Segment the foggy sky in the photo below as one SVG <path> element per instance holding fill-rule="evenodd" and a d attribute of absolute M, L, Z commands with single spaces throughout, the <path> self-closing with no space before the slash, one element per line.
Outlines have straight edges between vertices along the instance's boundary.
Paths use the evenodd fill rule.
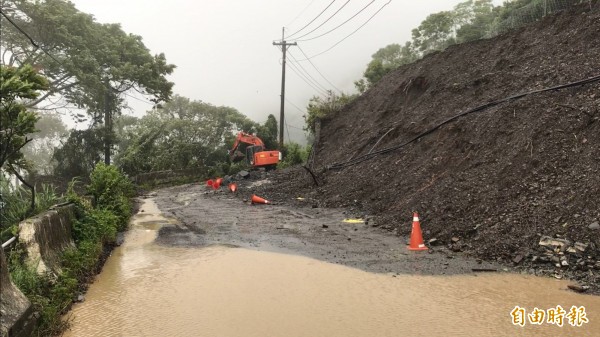
<path fill-rule="evenodd" d="M 165 53 L 168 62 L 178 66 L 169 79 L 175 83 L 174 93 L 219 106 L 224 105 L 235 108 L 255 121 L 264 122 L 269 114 L 274 114 L 279 120 L 282 52 L 271 43 L 281 39 L 282 26 L 289 35 L 299 30 L 319 14 L 332 1 L 328 0 L 299 0 L 295 1 L 273 0 L 181 0 L 159 1 L 137 0 L 71 0 L 79 10 L 93 15 L 100 23 L 120 23 L 125 32 L 142 36 L 144 44 L 154 53 Z M 428 14 L 453 8 L 460 0 L 394 0 L 381 10 L 369 23 L 328 52 L 311 60 L 318 70 L 337 88 L 347 93 L 355 92 L 353 82 L 360 78 L 373 53 L 391 43 L 403 43 L 411 39 L 411 32 Z M 286 76 L 286 119 L 292 139 L 303 142 L 303 113 L 310 97 L 320 94 L 300 78 L 288 64 Z M 353 20 L 331 33 L 311 41 L 298 42 L 299 46 L 309 57 L 327 49 L 355 30 L 389 0 L 375 0 L 372 4 Z M 368 4 L 371 0 L 353 0 L 328 22 L 306 38 L 322 34 L 340 24 Z M 314 29 L 344 4 L 348 0 L 338 0 L 318 19 L 294 37 L 298 37 Z M 298 62 L 325 88 L 335 90 L 308 62 Z M 152 106 L 133 100 L 129 100 L 136 116 L 140 116 Z M 289 53 L 298 60 L 306 58 L 298 47 L 290 46 Z"/>

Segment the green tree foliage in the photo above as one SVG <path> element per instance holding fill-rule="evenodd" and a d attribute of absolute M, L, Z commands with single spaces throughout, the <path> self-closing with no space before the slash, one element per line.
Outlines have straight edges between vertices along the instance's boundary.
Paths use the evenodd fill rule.
<path fill-rule="evenodd" d="M 59 145 L 55 150 L 53 154 L 54 174 L 59 177 L 69 180 L 75 177 L 85 178 L 89 176 L 95 166 L 102 158 L 104 128 L 94 127 L 86 130 L 72 130 L 66 140 Z"/>
<path fill-rule="evenodd" d="M 423 55 L 439 50 L 443 50 L 448 46 L 455 43 L 454 34 L 454 16 L 452 11 L 444 11 L 429 15 L 418 27 L 412 30 L 412 38 L 416 49 Z"/>
<path fill-rule="evenodd" d="M 49 90 L 42 96 L 28 103 L 31 107 L 56 94 L 62 95 L 69 102 L 81 108 L 85 108 L 93 119 L 98 122 L 104 120 L 108 130 L 105 135 L 105 156 L 110 158 L 111 128 L 110 116 L 119 114 L 125 103 L 121 95 L 131 89 L 149 95 L 154 102 L 167 101 L 171 97 L 173 83 L 168 81 L 165 76 L 172 73 L 175 66 L 167 63 L 164 54 L 152 55 L 139 36 L 125 33 L 118 24 L 102 24 L 95 21 L 93 16 L 80 12 L 70 1 L 60 0 L 32 1 L 28 0 L 7 0 L 2 2 L 2 10 L 40 45 L 54 56 L 54 59 L 32 44 L 30 40 L 3 19 L 2 24 L 3 29 L 2 48 L 10 52 L 5 53 L 2 62 L 9 65 L 29 63 L 35 64 L 50 81 Z"/>
<path fill-rule="evenodd" d="M 273 114 L 269 114 L 267 119 L 264 124 L 256 127 L 256 134 L 264 143 L 267 150 L 273 150 L 278 148 L 278 122 Z"/>
<path fill-rule="evenodd" d="M 227 151 L 232 145 L 237 131 L 256 132 L 258 125 L 236 110 L 229 107 L 219 107 L 199 101 L 192 101 L 180 96 L 175 96 L 172 101 L 164 104 L 162 108 L 152 110 L 134 125 L 130 125 L 123 132 L 122 142 L 127 142 L 128 146 L 123 146 L 122 151 L 116 156 L 116 164 L 124 170 L 128 175 L 134 175 L 145 172 L 176 169 L 198 168 L 204 166 L 212 166 L 228 160 Z"/>
<path fill-rule="evenodd" d="M 0 162 L 0 168 L 6 170 L 7 168 L 13 171 L 27 166 L 23 158 L 22 148 L 33 139 L 28 135 L 35 132 L 35 124 L 39 118 L 36 113 L 27 109 L 24 101 L 34 99 L 39 96 L 39 91 L 47 89 L 47 81 L 41 76 L 36 73 L 31 66 L 27 65 L 18 68 L 0 65 L 0 72 Z"/>
<path fill-rule="evenodd" d="M 311 148 L 310 144 L 303 148 L 299 143 L 291 142 L 286 144 L 282 150 L 283 160 L 278 164 L 278 168 L 284 168 L 302 164 L 306 162 Z"/>
<path fill-rule="evenodd" d="M 404 46 L 397 44 L 391 44 L 383 48 L 379 49 L 376 53 L 372 55 L 372 60 L 368 65 L 363 75 L 365 79 L 355 82 L 355 85 L 359 91 L 361 93 L 365 92 L 368 88 L 378 81 L 386 74 L 402 65 L 411 63 L 418 59 L 418 55 L 411 42 L 406 42 Z"/>
<path fill-rule="evenodd" d="M 418 27 L 412 30 L 412 40 L 401 47 L 399 44 L 392 44 L 382 48 L 374 54 L 361 79 L 355 82 L 355 86 L 360 93 L 364 92 L 371 86 L 377 82 L 386 74 L 404 64 L 411 63 L 432 52 L 442 50 L 453 44 L 466 42 L 489 37 L 534 21 L 552 12 L 566 8 L 579 2 L 577 1 L 559 0 L 549 2 L 545 0 L 519 0 L 505 1 L 502 6 L 494 6 L 492 0 L 467 0 L 455 6 L 453 10 L 440 12 L 429 15 Z"/>
<path fill-rule="evenodd" d="M 332 114 L 342 109 L 342 107 L 349 103 L 356 98 L 356 95 L 347 95 L 343 93 L 341 95 L 337 95 L 331 91 L 329 91 L 327 96 L 323 98 L 315 96 L 311 98 L 307 107 L 307 112 L 304 116 L 305 122 L 306 123 L 305 130 L 314 136 L 316 121 Z"/>

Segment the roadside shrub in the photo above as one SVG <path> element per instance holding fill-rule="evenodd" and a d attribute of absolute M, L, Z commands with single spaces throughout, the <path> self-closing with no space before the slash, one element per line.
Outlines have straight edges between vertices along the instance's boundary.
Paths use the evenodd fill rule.
<path fill-rule="evenodd" d="M 296 143 L 287 143 L 282 150 L 283 160 L 279 163 L 278 168 L 285 168 L 305 163 L 307 159 L 310 152 L 310 145 L 303 147 Z"/>
<path fill-rule="evenodd" d="M 91 241 L 103 243 L 111 243 L 115 241 L 117 232 L 119 228 L 119 219 L 117 215 L 110 211 L 105 209 L 92 209 L 87 212 L 79 219 L 74 222 L 72 229 L 73 240 L 77 243 Z"/>
<path fill-rule="evenodd" d="M 90 176 L 90 184 L 86 186 L 88 193 L 92 195 L 94 199 L 96 208 L 107 210 L 115 214 L 118 219 L 118 230 L 124 230 L 127 226 L 127 222 L 132 210 L 132 206 L 129 198 L 135 196 L 135 189 L 132 182 L 117 170 L 115 166 L 98 163 Z"/>

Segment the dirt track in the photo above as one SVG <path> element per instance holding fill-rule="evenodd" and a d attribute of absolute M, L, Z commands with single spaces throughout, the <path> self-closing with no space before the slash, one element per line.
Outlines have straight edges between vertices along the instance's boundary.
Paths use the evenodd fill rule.
<path fill-rule="evenodd" d="M 406 248 L 407 239 L 394 236 L 388 232 L 372 226 L 374 223 L 345 223 L 341 221 L 348 217 L 342 210 L 306 207 L 300 208 L 287 205 L 252 205 L 234 197 L 223 189 L 217 192 L 209 191 L 204 187 L 196 184 L 168 188 L 156 191 L 152 198 L 165 216 L 178 218 L 180 224 L 166 225 L 159 231 L 157 242 L 164 245 L 185 246 L 229 245 L 262 250 L 302 255 L 329 262 L 341 264 L 373 272 L 425 274 L 446 274 L 469 273 L 472 268 L 497 268 L 496 266 L 460 256 L 446 250 L 423 252 L 409 252 Z M 246 195 L 249 190 L 242 186 L 239 191 L 240 195 Z M 411 226 L 410 217 L 405 220 L 407 226 Z"/>

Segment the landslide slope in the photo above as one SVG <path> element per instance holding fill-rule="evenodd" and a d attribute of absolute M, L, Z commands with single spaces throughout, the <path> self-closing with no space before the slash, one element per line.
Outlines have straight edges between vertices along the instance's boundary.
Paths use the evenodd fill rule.
<path fill-rule="evenodd" d="M 281 173 L 272 193 L 297 193 L 303 188 L 304 195 L 318 199 L 323 206 L 354 206 L 375 215 L 379 224 L 407 235 L 410 231 L 411 211 L 417 210 L 422 218 L 426 239 L 436 238 L 449 245 L 453 236 L 460 240 L 451 248 L 470 252 L 482 258 L 510 262 L 521 255 L 526 263 L 538 254 L 538 243 L 542 235 L 559 236 L 589 244 L 588 253 L 599 259 L 600 233 L 593 224 L 600 219 L 600 83 L 595 83 L 554 91 L 534 94 L 465 116 L 405 147 L 340 170 L 327 170 L 321 173 L 324 184 L 318 188 L 308 189 L 307 179 L 301 169 Z M 483 104 L 517 94 L 555 86 L 600 75 L 600 3 L 595 1 L 548 17 L 537 23 L 494 38 L 454 46 L 390 73 L 372 88 L 338 113 L 323 120 L 320 139 L 315 149 L 315 170 L 375 151 L 401 144 L 453 116 Z M 580 260 L 580 256 L 569 260 L 572 268 Z M 589 265 L 580 271 L 587 272 L 594 267 Z"/>

